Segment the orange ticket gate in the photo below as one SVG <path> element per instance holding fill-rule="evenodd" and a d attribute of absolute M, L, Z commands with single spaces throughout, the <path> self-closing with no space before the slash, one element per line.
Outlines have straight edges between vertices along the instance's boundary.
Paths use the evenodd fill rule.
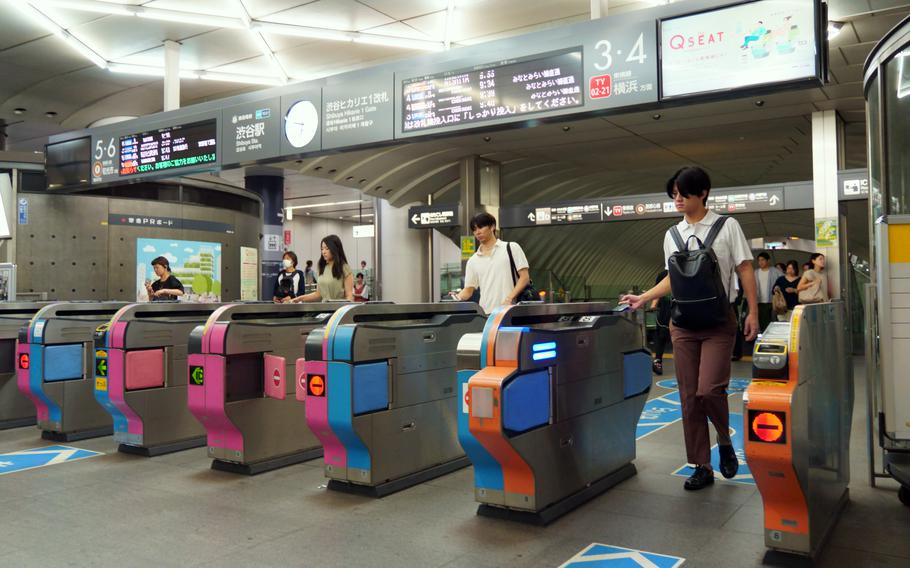
<path fill-rule="evenodd" d="M 745 455 L 763 500 L 765 545 L 770 549 L 814 557 L 836 523 L 847 500 L 850 477 L 849 448 L 854 398 L 851 350 L 848 340 L 845 304 L 839 302 L 798 306 L 789 323 L 771 323 L 756 345 L 753 356 L 754 378 L 744 397 Z"/>

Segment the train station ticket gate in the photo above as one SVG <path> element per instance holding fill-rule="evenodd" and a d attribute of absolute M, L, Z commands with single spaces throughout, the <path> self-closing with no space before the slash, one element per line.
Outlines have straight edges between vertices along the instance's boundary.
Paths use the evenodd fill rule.
<path fill-rule="evenodd" d="M 377 497 L 381 497 L 470 465 L 457 439 L 456 347 L 463 334 L 481 331 L 486 320 L 481 309 L 474 303 L 400 304 L 357 304 L 341 308 L 323 328 L 311 333 L 307 341 L 306 356 L 297 362 L 297 398 L 305 402 L 308 425 L 324 445 L 325 475 L 330 489 Z"/>
<path fill-rule="evenodd" d="M 95 398 L 112 415 L 114 426 L 114 438 L 121 452 L 146 456 L 153 456 L 206 445 L 205 430 L 187 408 L 187 352 L 190 333 L 198 326 L 204 324 L 220 304 L 155 302 L 128 305 L 117 312 L 109 323 L 96 329 L 94 346 Z"/>
<path fill-rule="evenodd" d="M 98 326 L 109 321 L 114 314 L 126 304 L 122 302 L 61 302 L 46 305 L 36 313 L 29 324 L 20 329 L 17 347 L 17 381 L 19 389 L 34 403 L 37 414 L 37 422 L 43 438 L 56 441 L 72 441 L 112 434 L 112 418 L 94 398 L 94 333 Z"/>
<path fill-rule="evenodd" d="M 841 302 L 797 306 L 790 322 L 771 323 L 755 346 L 753 357 L 753 379 L 744 396 L 745 455 L 763 500 L 765 545 L 774 550 L 814 557 L 830 533 L 847 501 L 850 476 L 849 446 L 854 402 L 853 371 L 845 305 Z"/>
<path fill-rule="evenodd" d="M 18 389 L 16 373 L 17 364 L 16 343 L 19 332 L 46 303 L 18 302 L 2 302 L 0 306 L 0 430 L 36 424 L 36 406 Z"/>
<path fill-rule="evenodd" d="M 187 399 L 190 411 L 203 426 L 207 435 L 207 453 L 213 460 L 212 469 L 251 475 L 321 457 L 322 449 L 316 437 L 307 426 L 304 407 L 294 400 L 294 370 L 297 359 L 303 356 L 307 337 L 312 330 L 322 326 L 344 303 L 292 304 L 253 303 L 224 305 L 211 315 L 205 325 L 194 328 L 189 342 Z"/>
<path fill-rule="evenodd" d="M 460 393 L 463 400 L 459 417 L 459 439 L 475 467 L 475 498 L 480 504 L 477 514 L 541 525 L 545 525 L 635 474 L 636 428 L 651 386 L 651 358 L 646 348 L 644 321 L 640 314 L 613 310 L 607 303 L 578 303 L 574 304 L 522 304 L 496 309 L 482 333 L 464 337 L 458 347 Z"/>

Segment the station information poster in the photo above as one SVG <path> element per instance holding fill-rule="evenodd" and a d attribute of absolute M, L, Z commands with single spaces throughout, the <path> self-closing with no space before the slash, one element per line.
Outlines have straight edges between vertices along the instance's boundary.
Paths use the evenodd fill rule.
<path fill-rule="evenodd" d="M 222 245 L 218 243 L 164 239 L 137 238 L 136 298 L 139 303 L 149 301 L 145 283 L 151 283 L 158 279 L 150 262 L 161 255 L 168 259 L 172 273 L 184 285 L 185 293 L 179 300 L 183 302 L 216 303 L 221 301 L 221 290 L 222 282 L 221 263 Z"/>
<path fill-rule="evenodd" d="M 817 77 L 817 44 L 815 17 L 815 2 L 803 0 L 762 0 L 716 10 L 661 21 L 661 52 L 662 98 L 682 96 Z"/>
<path fill-rule="evenodd" d="M 240 247 L 241 268 L 240 279 L 240 297 L 241 301 L 254 301 L 258 299 L 258 284 L 259 280 L 258 275 L 258 252 L 257 248 L 247 247 Z"/>

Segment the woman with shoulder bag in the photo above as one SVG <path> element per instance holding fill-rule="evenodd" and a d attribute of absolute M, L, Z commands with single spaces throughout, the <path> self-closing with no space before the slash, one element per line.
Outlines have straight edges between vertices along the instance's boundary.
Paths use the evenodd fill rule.
<path fill-rule="evenodd" d="M 792 311 L 799 302 L 797 286 L 800 281 L 798 261 L 793 260 L 789 260 L 785 267 L 784 275 L 779 278 L 774 285 L 773 305 L 780 321 L 789 321 Z"/>
<path fill-rule="evenodd" d="M 825 302 L 829 301 L 828 284 L 827 274 L 824 273 L 825 265 L 825 256 L 820 253 L 815 253 L 810 256 L 810 261 L 812 268 L 804 273 L 797 287 L 800 304 L 809 304 Z"/>

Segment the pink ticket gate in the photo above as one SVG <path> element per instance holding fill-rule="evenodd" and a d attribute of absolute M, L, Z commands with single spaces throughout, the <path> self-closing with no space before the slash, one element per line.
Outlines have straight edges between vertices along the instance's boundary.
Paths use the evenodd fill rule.
<path fill-rule="evenodd" d="M 322 446 L 307 426 L 304 406 L 295 400 L 295 364 L 304 354 L 305 344 L 311 331 L 324 325 L 330 316 L 344 304 L 236 304 L 224 306 L 213 313 L 204 326 L 197 327 L 191 334 L 187 364 L 187 397 L 189 409 L 204 428 L 207 438 L 207 453 L 213 460 L 212 469 L 252 475 L 323 456 Z"/>
<path fill-rule="evenodd" d="M 120 443 L 119 451 L 148 457 L 206 445 L 205 431 L 189 410 L 187 404 L 187 358 L 190 333 L 204 323 L 221 304 L 167 303 L 144 303 L 127 305 L 115 315 L 107 329 L 99 330 L 95 339 L 95 398 L 113 416 L 115 440 Z"/>

